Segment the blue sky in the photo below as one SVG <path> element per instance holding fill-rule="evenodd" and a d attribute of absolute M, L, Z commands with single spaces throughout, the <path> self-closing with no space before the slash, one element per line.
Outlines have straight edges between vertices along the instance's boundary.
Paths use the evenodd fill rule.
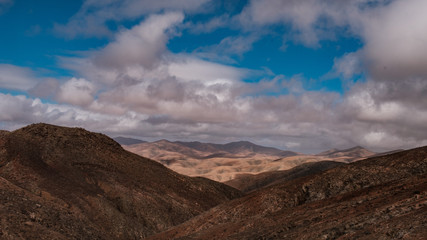
<path fill-rule="evenodd" d="M 39 2 L 27 1 L 15 1 L 11 7 L 0 16 L 1 28 L 8 33 L 2 36 L 0 49 L 2 53 L 1 62 L 30 68 L 38 71 L 39 75 L 59 78 L 74 75 L 67 70 L 59 66 L 57 57 L 72 55 L 76 52 L 102 48 L 111 40 L 108 36 L 81 37 L 71 38 L 58 34 L 53 27 L 57 24 L 65 24 L 80 8 L 82 1 L 43 1 Z M 348 52 L 356 51 L 361 45 L 360 41 L 353 36 L 349 36 L 344 32 L 332 40 L 323 40 L 318 47 L 307 47 L 298 43 L 284 43 L 283 34 L 286 30 L 282 25 L 270 29 L 271 33 L 264 36 L 255 42 L 247 51 L 229 56 L 234 62 L 224 61 L 228 64 L 238 67 L 259 70 L 268 70 L 277 75 L 281 74 L 287 76 L 301 75 L 308 79 L 325 79 L 307 85 L 309 89 L 343 92 L 342 84 L 338 77 L 324 77 L 332 68 L 334 64 L 334 59 Z M 181 36 L 177 36 L 169 40 L 167 46 L 170 51 L 176 53 L 189 53 L 196 52 L 201 48 L 218 44 L 223 39 L 232 36 L 242 36 L 242 31 L 237 27 L 228 28 L 223 26 L 219 28 L 205 33 L 192 33 L 190 28 L 183 30 Z M 220 14 L 239 14 L 247 2 L 241 1 L 230 9 L 221 4 L 212 7 L 212 12 L 192 13 L 184 20 L 189 23 L 196 22 L 206 22 Z M 143 20 L 145 16 L 141 16 L 134 19 L 117 23 L 111 23 L 107 26 L 113 31 L 118 27 L 130 28 Z M 258 75 L 244 80 L 249 81 L 258 81 L 263 77 Z M 252 33 L 243 33 L 244 36 Z M 221 59 L 215 60 L 221 63 Z"/>
<path fill-rule="evenodd" d="M 0 0 L 0 28 L 4 32 L 0 37 L 0 125 L 9 131 L 34 122 L 84 127 L 90 130 L 103 132 L 113 136 L 122 135 L 150 140 L 165 138 L 172 140 L 222 142 L 247 140 L 266 145 L 306 152 L 315 152 L 334 147 L 342 148 L 360 145 L 379 151 L 427 144 L 427 130 L 424 125 L 427 116 L 426 83 L 427 56 L 424 43 L 427 38 L 427 20 L 421 10 L 427 5 L 421 0 L 294 1 L 266 0 L 234 1 L 186 0 L 142 1 L 133 0 L 40 1 Z"/>

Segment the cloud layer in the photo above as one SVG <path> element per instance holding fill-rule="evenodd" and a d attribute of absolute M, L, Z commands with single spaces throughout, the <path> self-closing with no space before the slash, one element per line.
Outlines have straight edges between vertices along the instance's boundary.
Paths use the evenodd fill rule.
<path fill-rule="evenodd" d="M 334 147 L 347 147 L 362 145 L 378 151 L 427 145 L 427 50 L 424 46 L 427 41 L 427 19 L 422 11 L 427 6 L 424 0 L 373 1 L 369 0 L 347 1 L 328 0 L 322 1 L 301 1 L 251 0 L 238 15 L 221 17 L 209 31 L 224 24 L 233 24 L 242 28 L 243 35 L 226 37 L 216 45 L 201 48 L 192 53 L 173 53 L 168 50 L 168 41 L 177 36 L 185 27 L 197 25 L 185 23 L 188 12 L 200 11 L 205 1 L 130 1 L 86 1 L 78 13 L 65 25 L 57 25 L 56 30 L 72 37 L 82 34 L 100 36 L 110 35 L 111 41 L 103 47 L 71 57 L 61 57 L 61 66 L 74 72 L 75 76 L 64 79 L 37 79 L 31 70 L 10 65 L 0 65 L 0 87 L 31 93 L 20 95 L 0 94 L 0 122 L 3 127 L 12 129 L 28 123 L 41 121 L 65 125 L 80 126 L 114 135 L 125 135 L 145 138 L 149 140 L 162 138 L 222 142 L 247 139 L 258 143 L 307 152 L 315 152 Z M 209 53 L 226 56 L 241 55 L 250 50 L 255 42 L 270 32 L 261 29 L 286 26 L 291 30 L 283 32 L 284 45 L 289 41 L 313 48 L 319 48 L 324 40 L 332 41 L 341 34 L 361 39 L 363 45 L 359 50 L 336 57 L 332 72 L 351 84 L 343 94 L 324 91 L 310 91 L 303 88 L 301 76 L 276 76 L 263 71 L 263 79 L 251 83 L 243 81 L 249 76 L 260 74 L 259 70 L 246 69 L 207 60 Z M 128 29 L 121 29 L 114 34 L 105 24 L 109 20 L 119 21 L 138 18 L 142 15 L 155 12 L 142 18 L 140 23 Z M 362 75 L 364 80 L 353 81 Z"/>
<path fill-rule="evenodd" d="M 57 24 L 55 25 L 54 30 L 59 34 L 71 38 L 79 36 L 98 36 L 96 37 L 110 36 L 113 34 L 111 29 L 106 24 L 109 20 L 114 22 L 139 19 L 146 14 L 158 13 L 164 11 L 183 11 L 190 12 L 198 10 L 210 0 L 160 0 L 156 1 L 144 0 L 88 0 L 83 3 L 81 8 L 65 25 Z"/>

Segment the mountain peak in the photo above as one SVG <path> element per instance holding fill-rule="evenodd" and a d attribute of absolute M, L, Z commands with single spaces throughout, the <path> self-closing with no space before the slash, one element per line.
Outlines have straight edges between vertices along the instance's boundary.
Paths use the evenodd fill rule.
<path fill-rule="evenodd" d="M 161 139 L 154 142 L 155 143 L 168 143 L 168 144 L 172 143 L 172 142 L 166 139 Z"/>
<path fill-rule="evenodd" d="M 111 149 L 122 150 L 121 146 L 115 141 L 104 134 L 91 132 L 79 127 L 67 127 L 59 126 L 43 123 L 38 123 L 36 124 L 32 124 L 12 132 L 16 136 L 31 142 L 40 142 L 37 144 L 43 144 L 46 151 L 51 151 L 53 152 L 68 149 L 72 150 L 81 147 L 81 151 L 91 154 L 90 151 L 104 148 L 107 149 Z"/>
<path fill-rule="evenodd" d="M 238 141 L 227 143 L 230 144 L 234 144 L 249 145 L 257 145 L 253 143 L 252 142 L 244 140 L 240 140 L 242 141 Z"/>
<path fill-rule="evenodd" d="M 365 148 L 361 146 L 357 146 L 349 148 L 340 150 L 335 148 L 330 150 L 329 150 L 316 154 L 318 156 L 322 156 L 332 158 L 347 158 L 346 162 L 347 161 L 349 162 L 362 159 L 368 157 L 375 155 L 377 153 L 368 150 Z"/>
<path fill-rule="evenodd" d="M 367 150 L 367 149 L 361 146 L 356 146 L 354 147 L 353 147 L 346 149 L 340 151 L 347 151 L 362 150 Z"/>

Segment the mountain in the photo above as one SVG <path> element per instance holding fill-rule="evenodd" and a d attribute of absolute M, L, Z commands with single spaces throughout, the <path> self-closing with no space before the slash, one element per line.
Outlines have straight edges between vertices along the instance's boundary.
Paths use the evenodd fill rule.
<path fill-rule="evenodd" d="M 149 239 L 424 239 L 427 234 L 427 169 L 427 147 L 414 149 L 346 164 L 318 173 L 268 186 L 252 192 L 241 198 L 220 205 L 186 222 L 154 236 Z"/>
<path fill-rule="evenodd" d="M 280 160 L 289 157 L 300 155 L 294 152 L 280 150 L 275 148 L 260 146 L 246 141 L 227 143 L 229 144 L 218 144 L 195 142 L 173 142 L 166 140 L 160 140 L 160 141 L 137 144 L 129 146 L 122 146 L 127 150 L 148 158 L 153 159 L 163 164 L 173 170 L 185 175 L 192 176 L 202 176 L 217 181 L 226 181 L 234 178 L 236 174 L 249 173 L 257 173 L 266 171 L 283 170 L 295 166 L 294 162 L 287 164 Z"/>
<path fill-rule="evenodd" d="M 203 178 L 191 178 L 177 173 L 152 160 L 127 152 L 115 141 L 102 134 L 89 132 L 80 128 L 68 128 L 44 124 L 34 124 L 12 132 L 0 132 L 0 238 L 17 239 L 140 239 L 181 223 L 217 205 L 242 195 L 239 191 L 226 185 Z"/>
<path fill-rule="evenodd" d="M 265 172 L 287 170 L 305 163 L 325 161 L 333 161 L 346 163 L 360 160 L 377 154 L 361 147 L 355 147 L 342 150 L 334 149 L 314 155 L 308 154 L 302 154 L 290 151 L 286 151 L 274 148 L 257 145 L 247 141 L 242 141 L 223 144 L 219 144 L 195 142 L 183 142 L 179 141 L 173 142 L 166 140 L 162 140 L 154 142 L 149 142 L 127 146 L 122 146 L 127 150 L 148 158 L 153 159 L 163 164 L 169 168 L 182 174 L 190 176 L 202 176 L 216 181 L 225 182 L 246 174 L 257 174 Z"/>
<path fill-rule="evenodd" d="M 317 156 L 321 156 L 326 157 L 333 159 L 342 159 L 347 162 L 350 162 L 359 160 L 375 155 L 376 153 L 370 151 L 362 147 L 358 146 L 355 147 L 343 150 L 333 149 L 317 154 Z"/>
<path fill-rule="evenodd" d="M 245 193 L 265 187 L 271 185 L 276 184 L 280 182 L 289 181 L 298 178 L 310 175 L 330 169 L 339 166 L 343 165 L 344 163 L 332 161 L 322 161 L 316 162 L 305 163 L 288 170 L 276 171 L 265 172 L 258 174 L 245 174 L 237 175 L 234 179 L 224 182 L 224 183 L 241 191 Z"/>
<path fill-rule="evenodd" d="M 234 154 L 240 154 L 246 152 L 249 154 L 253 153 L 264 154 L 281 157 L 298 155 L 297 153 L 289 151 L 280 150 L 276 148 L 260 146 L 247 141 L 241 141 L 224 144 L 201 143 L 199 142 L 180 142 L 176 142 L 177 143 L 191 148 L 203 152 L 209 152 L 213 153 L 220 152 L 224 152 Z"/>
<path fill-rule="evenodd" d="M 114 140 L 118 143 L 122 145 L 130 145 L 142 143 L 147 142 L 139 139 L 138 139 L 122 137 L 118 136 L 120 137 L 116 137 L 112 139 Z"/>

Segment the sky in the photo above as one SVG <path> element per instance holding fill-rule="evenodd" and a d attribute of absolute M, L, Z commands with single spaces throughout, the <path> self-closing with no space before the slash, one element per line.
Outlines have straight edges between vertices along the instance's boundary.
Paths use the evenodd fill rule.
<path fill-rule="evenodd" d="M 14 130 L 29 124 L 41 122 L 72 127 L 81 127 L 112 136 L 124 136 L 152 141 L 161 139 L 223 143 L 246 140 L 259 144 L 307 153 L 314 153 L 333 148 L 346 148 L 359 145 L 375 151 L 383 151 L 427 145 L 427 1 L 423 0 L 159 0 L 70 0 L 58 1 L 0 0 L 0 129 Z"/>

